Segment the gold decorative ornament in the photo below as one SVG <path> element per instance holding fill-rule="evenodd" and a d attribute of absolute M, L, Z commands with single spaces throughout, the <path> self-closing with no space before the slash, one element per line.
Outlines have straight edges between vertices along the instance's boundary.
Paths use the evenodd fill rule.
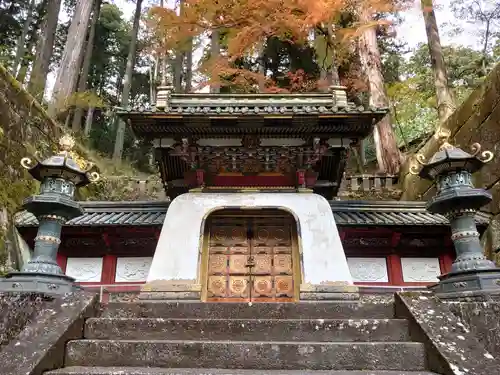
<path fill-rule="evenodd" d="M 100 180 L 100 174 L 98 172 L 94 171 L 86 174 L 90 182 L 94 183 Z"/>
<path fill-rule="evenodd" d="M 85 171 L 88 170 L 88 162 L 77 154 L 73 149 L 76 144 L 75 140 L 70 134 L 65 134 L 60 138 L 58 143 L 59 145 L 59 150 L 58 155 L 67 158 L 71 158 L 77 164 L 79 168 Z"/>
<path fill-rule="evenodd" d="M 440 145 L 439 150 L 440 151 L 446 150 L 450 150 L 454 148 L 448 141 L 451 134 L 449 130 L 444 130 L 442 129 L 434 134 L 434 137 Z M 427 165 L 427 161 L 424 155 L 419 153 L 415 156 L 415 160 L 416 160 L 418 164 L 414 164 L 410 166 L 409 171 L 412 175 L 418 175 L 420 171 L 421 167 Z"/>
<path fill-rule="evenodd" d="M 60 154 L 64 154 L 66 156 L 70 156 L 80 168 L 84 171 L 88 178 L 90 182 L 94 183 L 98 181 L 100 177 L 99 173 L 93 170 L 95 168 L 95 164 L 84 159 L 74 151 L 72 151 L 76 144 L 75 140 L 71 135 L 65 134 L 60 138 L 59 143 L 61 151 Z"/>
<path fill-rule="evenodd" d="M 59 151 L 57 151 L 57 156 L 64 157 L 66 164 L 66 159 L 72 159 L 86 176 L 91 183 L 96 182 L 100 179 L 100 175 L 95 169 L 95 164 L 85 160 L 73 150 L 76 144 L 75 138 L 68 134 L 64 134 L 59 140 Z M 36 164 L 32 158 L 25 157 L 22 158 L 20 163 L 22 167 L 29 170 L 33 168 Z M 41 155 L 39 151 L 35 151 L 34 158 L 38 163 L 43 163 Z"/>
<path fill-rule="evenodd" d="M 418 175 L 420 171 L 420 167 L 426 165 L 426 159 L 424 155 L 422 154 L 417 154 L 416 156 L 415 154 L 415 159 L 417 162 L 410 166 L 409 171 L 410 173 L 414 175 Z"/>
<path fill-rule="evenodd" d="M 484 163 L 488 163 L 489 162 L 494 158 L 494 154 L 490 151 L 485 151 L 481 152 L 482 146 L 478 143 L 473 143 L 470 148 L 472 152 L 472 156 L 476 157 Z"/>
<path fill-rule="evenodd" d="M 33 164 L 34 164 L 31 158 L 27 157 L 25 157 L 21 159 L 20 163 L 22 167 L 28 170 L 32 168 Z"/>
<path fill-rule="evenodd" d="M 70 152 L 74 147 L 76 143 L 74 138 L 68 134 L 66 134 L 62 136 L 59 141 L 60 149 L 61 151 L 65 151 Z"/>
<path fill-rule="evenodd" d="M 448 142 L 449 139 L 452 133 L 448 130 L 440 129 L 435 135 L 435 137 L 440 145 L 439 150 L 439 151 L 450 150 L 454 149 L 455 147 Z"/>
<path fill-rule="evenodd" d="M 494 158 L 494 154 L 490 151 L 481 151 L 482 147 L 479 143 L 474 143 L 470 146 L 471 152 L 471 156 L 475 157 L 479 160 L 484 163 L 488 163 Z M 433 136 L 437 139 L 440 144 L 439 151 L 450 150 L 456 149 L 454 146 L 448 142 L 449 138 L 451 134 L 449 130 L 441 130 Z M 414 175 L 419 175 L 420 166 L 424 166 L 427 165 L 425 156 L 421 154 L 417 154 L 415 158 L 418 164 L 415 163 L 409 167 L 409 172 Z"/>
<path fill-rule="evenodd" d="M 454 149 L 455 147 L 446 141 L 444 141 L 439 148 L 439 151 L 450 150 Z"/>

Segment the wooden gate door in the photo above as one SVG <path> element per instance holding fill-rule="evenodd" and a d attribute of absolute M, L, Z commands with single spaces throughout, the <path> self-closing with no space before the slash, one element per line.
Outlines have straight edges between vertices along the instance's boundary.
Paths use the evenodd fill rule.
<path fill-rule="evenodd" d="M 293 221 L 285 217 L 264 217 L 246 218 L 214 217 L 210 223 L 208 250 L 207 301 L 214 302 L 294 302 L 294 274 L 292 226 Z"/>

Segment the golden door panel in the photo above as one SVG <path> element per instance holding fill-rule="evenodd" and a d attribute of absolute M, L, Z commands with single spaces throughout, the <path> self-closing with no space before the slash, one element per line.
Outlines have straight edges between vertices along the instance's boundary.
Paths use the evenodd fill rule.
<path fill-rule="evenodd" d="M 210 246 L 243 246 L 248 245 L 247 226 L 246 220 L 235 225 L 214 225 L 210 230 Z"/>
<path fill-rule="evenodd" d="M 292 298 L 294 293 L 294 283 L 293 276 L 276 276 L 274 282 L 275 280 L 275 285 L 276 297 L 278 298 L 282 298 L 284 297 L 288 298 Z"/>
<path fill-rule="evenodd" d="M 215 223 L 210 228 L 209 234 L 208 259 L 207 292 L 207 299 L 211 301 L 235 301 L 248 300 L 250 295 L 249 288 L 249 277 L 247 265 L 247 259 L 250 253 L 250 245 L 247 233 L 248 224 L 246 220 L 234 220 L 232 224 L 228 223 Z"/>
<path fill-rule="evenodd" d="M 249 274 L 248 264 L 248 260 L 249 256 L 247 255 L 236 254 L 233 254 L 229 255 L 229 267 L 228 272 L 230 275 L 233 274 L 240 274 L 245 275 Z"/>
<path fill-rule="evenodd" d="M 294 273 L 292 250 L 292 222 L 281 219 L 266 219 L 261 221 L 257 218 L 233 218 L 232 223 L 219 221 L 213 222 L 209 233 L 208 254 L 207 301 L 234 302 L 250 301 L 265 302 L 288 302 L 293 301 L 295 296 L 294 281 L 293 277 Z"/>
<path fill-rule="evenodd" d="M 249 285 L 249 275 L 245 276 L 230 276 L 228 286 L 228 297 L 237 299 L 241 299 L 248 300 L 250 296 Z"/>
<path fill-rule="evenodd" d="M 271 275 L 273 267 L 272 260 L 273 259 L 271 254 L 257 254 L 252 256 L 252 257 L 254 261 L 254 265 L 251 270 L 252 275 L 262 275 L 262 274 L 266 275 Z"/>
<path fill-rule="evenodd" d="M 211 298 L 222 298 L 227 297 L 227 276 L 208 276 L 207 288 L 208 296 Z"/>
<path fill-rule="evenodd" d="M 228 261 L 227 255 L 223 254 L 210 254 L 209 259 L 209 274 L 213 275 L 214 274 L 226 274 L 227 272 L 227 266 L 228 268 L 227 259 Z"/>
<path fill-rule="evenodd" d="M 274 290 L 273 281 L 271 276 L 254 276 L 252 282 L 253 280 L 252 287 L 252 297 L 257 298 L 266 298 L 270 299 L 274 298 Z"/>
<path fill-rule="evenodd" d="M 280 225 L 274 225 L 270 223 L 258 223 L 257 221 L 254 225 L 253 231 L 254 235 L 252 239 L 253 246 L 272 246 L 270 247 L 280 246 L 291 247 L 291 227 L 289 223 L 284 223 Z"/>
<path fill-rule="evenodd" d="M 279 253 L 273 255 L 273 274 L 283 275 L 282 274 L 288 275 L 292 275 L 293 273 L 292 255 L 290 254 L 285 254 Z"/>
<path fill-rule="evenodd" d="M 249 300 L 250 295 L 249 286 L 249 276 L 227 276 L 217 275 L 215 276 L 209 276 L 207 286 L 207 296 L 210 301 L 214 301 L 239 302 L 243 300 Z"/>

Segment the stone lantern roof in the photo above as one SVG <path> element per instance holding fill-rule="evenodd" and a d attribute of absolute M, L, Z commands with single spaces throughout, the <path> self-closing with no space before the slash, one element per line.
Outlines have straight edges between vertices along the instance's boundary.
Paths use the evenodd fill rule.
<path fill-rule="evenodd" d="M 79 187 L 87 185 L 98 180 L 99 176 L 93 163 L 84 160 L 72 151 L 75 145 L 74 139 L 68 135 L 64 135 L 59 141 L 60 151 L 55 154 L 43 160 L 39 157 L 39 153 L 35 153 L 35 162 L 31 159 L 26 157 L 21 160 L 21 164 L 37 181 L 42 181 L 48 178 L 58 178 L 72 182 L 75 186 Z"/>

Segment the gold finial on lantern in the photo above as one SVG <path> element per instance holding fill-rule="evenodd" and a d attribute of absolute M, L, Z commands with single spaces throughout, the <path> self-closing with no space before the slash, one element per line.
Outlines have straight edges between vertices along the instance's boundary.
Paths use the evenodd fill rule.
<path fill-rule="evenodd" d="M 70 151 L 74 148 L 75 144 L 76 143 L 74 138 L 68 134 L 64 134 L 60 139 L 59 142 L 60 149 L 63 151 L 69 152 Z"/>
<path fill-rule="evenodd" d="M 448 142 L 451 135 L 451 132 L 448 130 L 441 129 L 435 134 L 435 138 L 437 138 L 438 142 L 440 145 L 439 150 L 441 151 L 446 150 L 450 150 L 454 148 L 455 147 Z"/>

